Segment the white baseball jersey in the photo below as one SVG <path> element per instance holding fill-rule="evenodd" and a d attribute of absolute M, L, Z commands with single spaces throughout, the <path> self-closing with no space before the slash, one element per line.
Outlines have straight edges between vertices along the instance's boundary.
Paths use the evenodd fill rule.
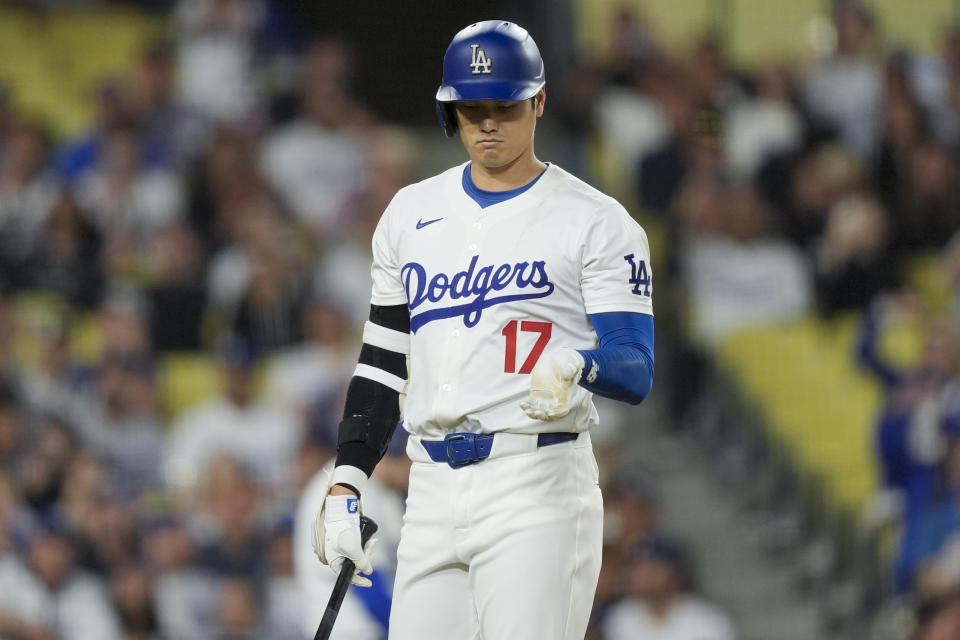
<path fill-rule="evenodd" d="M 570 414 L 549 424 L 526 417 L 518 404 L 530 391 L 528 374 L 545 347 L 597 348 L 588 314 L 611 312 L 638 312 L 652 315 L 652 276 L 647 235 L 619 203 L 552 164 L 530 189 L 508 200 L 482 208 L 462 190 L 463 164 L 399 191 L 382 216 L 373 238 L 373 305 L 408 305 L 411 324 L 408 378 L 403 418 L 407 431 L 427 439 L 440 439 L 449 432 L 496 432 L 585 431 L 598 421 L 590 392 L 578 386 L 572 392 Z"/>

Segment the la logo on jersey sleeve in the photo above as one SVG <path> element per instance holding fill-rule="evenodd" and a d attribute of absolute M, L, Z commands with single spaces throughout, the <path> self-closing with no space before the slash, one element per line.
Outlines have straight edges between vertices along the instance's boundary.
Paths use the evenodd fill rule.
<path fill-rule="evenodd" d="M 624 256 L 624 260 L 630 265 L 630 275 L 628 283 L 634 285 L 632 289 L 632 294 L 650 297 L 651 293 L 652 278 L 646 264 L 644 259 L 636 260 L 635 255 L 632 253 Z"/>

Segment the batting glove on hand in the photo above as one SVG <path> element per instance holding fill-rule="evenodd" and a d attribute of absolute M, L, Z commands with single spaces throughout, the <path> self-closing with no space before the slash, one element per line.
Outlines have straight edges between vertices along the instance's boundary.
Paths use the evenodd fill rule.
<path fill-rule="evenodd" d="M 344 562 L 347 558 L 355 564 L 355 571 L 351 581 L 355 586 L 368 587 L 372 585 L 371 580 L 358 574 L 370 574 L 373 569 L 368 555 L 376 541 L 376 538 L 370 540 L 365 551 L 361 543 L 360 520 L 360 499 L 351 495 L 328 495 L 315 519 L 312 541 L 314 551 L 322 563 L 327 564 L 335 573 L 339 573 Z"/>
<path fill-rule="evenodd" d="M 528 398 L 520 403 L 522 410 L 532 419 L 550 421 L 563 417 L 570 411 L 569 401 L 570 391 L 579 381 L 585 364 L 583 356 L 575 350 L 566 347 L 546 352 L 538 361 L 531 373 L 531 386 Z"/>

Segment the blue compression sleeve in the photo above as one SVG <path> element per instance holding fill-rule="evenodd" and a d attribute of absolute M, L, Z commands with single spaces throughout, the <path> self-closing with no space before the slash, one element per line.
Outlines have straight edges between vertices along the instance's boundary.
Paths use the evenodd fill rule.
<path fill-rule="evenodd" d="M 653 315 L 625 312 L 590 314 L 600 347 L 592 350 L 578 350 L 586 362 L 579 385 L 598 395 L 634 404 L 640 403 L 652 390 L 654 370 L 654 326 Z"/>

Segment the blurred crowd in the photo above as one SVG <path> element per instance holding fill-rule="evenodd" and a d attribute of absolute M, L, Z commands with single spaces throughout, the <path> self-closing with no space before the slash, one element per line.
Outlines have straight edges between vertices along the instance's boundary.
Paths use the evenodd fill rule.
<path fill-rule="evenodd" d="M 416 133 L 382 119 L 352 91 L 356 69 L 350 43 L 333 37 L 309 41 L 256 0 L 182 0 L 170 9 L 172 39 L 146 46 L 131 76 L 105 79 L 95 96 L 95 120 L 88 131 L 68 140 L 52 140 L 44 124 L 23 116 L 0 91 L 0 637 L 25 640 L 311 638 L 333 575 L 312 558 L 303 522 L 322 470 L 335 450 L 336 426 L 369 304 L 369 241 L 378 217 L 397 189 L 419 177 Z M 623 198 L 645 223 L 665 231 L 657 314 L 685 329 L 677 376 L 695 378 L 698 360 L 738 328 L 813 315 L 827 319 L 853 311 L 864 318 L 857 361 L 876 375 L 887 395 L 876 429 L 877 455 L 883 466 L 882 517 L 898 526 L 894 588 L 923 602 L 924 640 L 949 637 L 960 613 L 960 386 L 957 381 L 960 267 L 960 30 L 947 30 L 939 56 L 884 50 L 880 26 L 863 3 L 837 1 L 831 52 L 802 61 L 770 61 L 748 72 L 729 65 L 720 36 L 709 33 L 685 52 L 668 51 L 639 15 L 625 8 L 610 18 L 610 54 L 594 66 L 584 65 L 552 103 L 582 136 L 600 141 L 625 177 Z M 693 560 L 682 544 L 659 527 L 656 480 L 621 456 L 629 419 L 598 440 L 608 514 L 604 563 L 589 638 L 681 640 L 735 638 L 729 617 L 696 595 Z M 374 483 L 385 538 L 376 583 L 389 586 L 390 546 L 399 523 L 406 473 L 401 429 Z M 170 402 L 171 357 L 200 353 L 216 367 L 219 391 L 185 407 Z M 926 335 L 922 358 L 908 367 L 886 362 L 877 344 L 886 322 L 899 314 L 919 316 Z M 382 638 L 389 589 L 345 603 L 341 637 Z M 951 299 L 933 299 L 912 288 L 909 266 L 931 256 Z M 679 417 L 692 384 L 657 380 Z"/>
<path fill-rule="evenodd" d="M 170 12 L 172 38 L 146 45 L 130 76 L 105 78 L 95 96 L 95 122 L 72 139 L 52 140 L 44 124 L 15 111 L 7 93 L 0 97 L 0 637 L 20 640 L 312 638 L 310 610 L 322 611 L 327 594 L 309 593 L 297 576 L 296 511 L 303 492 L 334 454 L 337 424 L 369 302 L 369 240 L 379 215 L 397 189 L 411 181 L 416 147 L 412 133 L 380 121 L 353 96 L 354 60 L 349 44 L 333 37 L 304 42 L 298 50 L 273 44 L 301 42 L 302 33 L 277 34 L 278 22 L 261 2 L 243 0 L 177 2 Z M 405 460 L 393 452 L 378 474 L 398 501 L 405 485 Z M 200 370 L 214 373 L 213 393 L 191 392 L 191 370 L 170 363 L 188 353 Z M 308 538 L 297 546 L 305 572 L 321 566 L 312 556 Z M 169 389 L 185 386 L 194 403 L 174 402 Z M 368 628 L 366 638 L 383 636 L 382 621 Z M 280 70 L 295 81 L 269 86 Z"/>
<path fill-rule="evenodd" d="M 685 332 L 674 410 L 679 417 L 691 393 L 679 390 L 695 381 L 701 362 L 733 332 L 765 324 L 814 318 L 827 323 L 854 316 L 862 327 L 852 360 L 883 389 L 884 405 L 876 420 L 874 443 L 882 485 L 866 509 L 869 526 L 893 529 L 891 593 L 920 606 L 918 638 L 945 638 L 960 635 L 960 399 L 960 306 L 960 68 L 960 28 L 945 26 L 937 55 L 884 48 L 882 28 L 866 2 L 839 0 L 832 3 L 833 41 L 828 53 L 800 61 L 767 61 L 748 74 L 728 64 L 720 34 L 707 34 L 682 58 L 665 52 L 640 15 L 625 9 L 613 19 L 612 56 L 591 101 L 596 133 L 627 172 L 627 189 L 645 218 L 667 230 L 667 263 L 658 276 L 669 279 L 674 312 Z M 909 319 L 920 335 L 920 354 L 907 362 L 890 360 L 883 347 L 884 331 Z"/>

